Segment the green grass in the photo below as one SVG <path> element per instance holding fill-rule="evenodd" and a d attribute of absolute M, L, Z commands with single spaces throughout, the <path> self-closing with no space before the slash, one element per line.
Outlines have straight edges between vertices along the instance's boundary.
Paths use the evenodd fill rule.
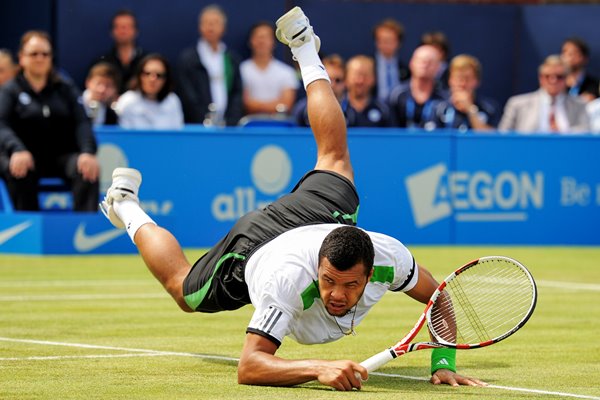
<path fill-rule="evenodd" d="M 372 375 L 361 392 L 347 393 L 335 392 L 315 382 L 288 388 L 242 386 L 236 383 L 236 362 L 207 356 L 238 358 L 252 307 L 233 312 L 214 314 L 188 314 L 181 312 L 147 270 L 138 256 L 32 257 L 0 255 L 0 337 L 20 340 L 16 341 L 0 340 L 0 399 L 351 399 L 513 399 L 560 398 L 552 395 L 501 389 L 434 386 L 425 381 L 393 376 Z M 477 256 L 499 254 L 512 256 L 528 266 L 539 284 L 538 308 L 526 326 L 507 340 L 488 348 L 458 353 L 458 365 L 461 373 L 480 378 L 494 385 L 600 397 L 599 381 L 600 375 L 600 248 L 516 247 L 421 247 L 411 248 L 419 262 L 441 279 L 454 268 Z M 422 310 L 421 306 L 404 295 L 389 293 L 357 329 L 358 334 L 327 345 L 304 346 L 287 339 L 277 354 L 286 358 L 348 358 L 360 361 L 393 344 L 409 330 Z M 378 372 L 418 378 L 428 378 L 429 351 L 406 355 L 386 365 Z M 23 339 L 54 342 L 119 347 L 123 350 L 63 346 L 22 341 Z M 144 349 L 164 352 L 193 353 L 199 356 L 143 354 L 128 349 Z M 556 282 L 578 283 L 584 286 L 555 287 Z M 186 251 L 190 260 L 197 259 L 201 251 Z"/>

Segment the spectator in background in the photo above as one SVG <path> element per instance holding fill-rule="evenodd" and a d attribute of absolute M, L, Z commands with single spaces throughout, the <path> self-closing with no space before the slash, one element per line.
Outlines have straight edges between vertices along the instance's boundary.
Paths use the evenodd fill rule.
<path fill-rule="evenodd" d="M 299 82 L 294 68 L 274 58 L 273 53 L 275 42 L 274 28 L 270 23 L 262 21 L 255 24 L 251 29 L 249 35 L 249 45 L 253 56 L 241 63 L 240 68 L 244 90 L 243 99 L 246 114 L 271 114 L 280 113 L 289 114 L 296 98 L 296 92 L 299 86 Z"/>
<path fill-rule="evenodd" d="M 243 90 L 238 58 L 221 40 L 226 29 L 226 16 L 223 10 L 215 4 L 204 7 L 199 16 L 199 29 L 200 37 L 195 47 L 184 50 L 179 59 L 177 78 L 179 96 L 182 102 L 186 123 L 202 123 L 209 119 L 212 124 L 220 125 L 223 121 L 226 125 L 236 125 L 243 114 L 242 90 Z"/>
<path fill-rule="evenodd" d="M 600 134 L 600 97 L 593 100 L 586 105 L 586 110 L 588 114 L 590 122 L 590 128 L 592 132 L 596 134 Z"/>
<path fill-rule="evenodd" d="M 584 103 L 577 98 L 568 95 L 566 90 L 567 86 L 566 79 L 568 68 L 559 55 L 552 55 L 547 57 L 538 69 L 538 75 L 540 87 L 537 91 L 510 97 L 506 105 L 499 127 L 500 131 L 517 131 L 521 133 L 533 133 L 537 132 L 566 134 L 568 133 L 589 132 L 589 120 Z"/>
<path fill-rule="evenodd" d="M 182 105 L 177 95 L 173 91 L 173 81 L 170 67 L 168 61 L 161 55 L 154 53 L 143 58 L 139 63 L 135 75 L 132 79 L 130 85 L 131 90 L 124 93 L 118 100 L 115 108 L 119 118 L 119 125 L 124 128 L 131 129 L 181 129 L 184 124 Z"/>
<path fill-rule="evenodd" d="M 421 38 L 421 45 L 431 45 L 438 49 L 441 56 L 440 67 L 437 73 L 436 78 L 438 85 L 441 90 L 448 90 L 449 68 L 450 45 L 449 41 L 444 33 L 440 31 L 431 31 L 423 34 Z"/>
<path fill-rule="evenodd" d="M 403 43 L 404 37 L 404 26 L 394 19 L 389 18 L 382 21 L 375 26 L 373 32 L 376 50 L 375 55 L 376 84 L 373 89 L 376 97 L 382 101 L 387 101 L 392 90 L 401 83 L 407 80 L 410 76 L 410 72 L 408 68 L 399 58 L 399 53 Z"/>
<path fill-rule="evenodd" d="M 94 63 L 104 61 L 114 65 L 117 69 L 121 78 L 121 84 L 119 88 L 119 94 L 125 93 L 129 81 L 133 75 L 138 62 L 148 53 L 135 43 L 138 35 L 138 31 L 136 18 L 133 12 L 128 10 L 120 10 L 113 16 L 111 24 L 111 33 L 114 43 L 114 47 L 107 53 L 98 58 Z"/>
<path fill-rule="evenodd" d="M 117 69 L 111 64 L 106 62 L 100 62 L 92 67 L 87 76 L 85 84 L 86 89 L 83 93 L 83 104 L 87 114 L 94 126 L 107 125 L 117 125 L 117 116 L 113 108 L 118 95 L 118 89 L 120 86 L 120 80 Z"/>
<path fill-rule="evenodd" d="M 96 142 L 90 123 L 80 102 L 80 92 L 74 84 L 60 77 L 53 69 L 51 40 L 47 33 L 40 31 L 28 31 L 21 38 L 19 54 L 20 73 L 0 89 L 0 172 L 6 181 L 13 205 L 18 210 L 39 210 L 38 195 L 38 182 L 41 177 L 61 177 L 71 185 L 75 211 L 97 211 L 99 192 L 98 182 L 99 166 L 96 156 Z"/>
<path fill-rule="evenodd" d="M 332 90 L 338 102 L 342 103 L 345 95 L 345 66 L 343 58 L 337 54 L 333 54 L 323 58 L 322 62 L 330 79 Z M 307 106 L 307 98 L 303 98 L 297 102 L 293 110 L 294 120 L 298 126 L 309 127 L 310 123 L 308 119 Z"/>
<path fill-rule="evenodd" d="M 436 84 L 436 76 L 440 67 L 441 57 L 438 49 L 430 45 L 423 45 L 415 49 L 409 64 L 411 75 L 410 80 L 393 90 L 390 96 L 389 104 L 394 125 L 400 127 L 434 129 L 443 125 L 437 112 L 440 103 L 447 99 L 447 94 L 439 89 Z"/>
<path fill-rule="evenodd" d="M 385 103 L 372 96 L 372 90 L 375 84 L 375 67 L 373 58 L 363 55 L 358 55 L 351 58 L 346 64 L 346 95 L 341 104 L 348 127 L 387 127 L 391 125 L 389 108 Z"/>
<path fill-rule="evenodd" d="M 17 72 L 17 66 L 16 66 L 11 52 L 7 49 L 0 49 L 0 86 L 4 85 L 5 83 L 14 78 Z"/>
<path fill-rule="evenodd" d="M 561 56 L 568 68 L 568 74 L 566 79 L 568 94 L 572 96 L 578 96 L 587 103 L 599 96 L 599 83 L 598 79 L 588 74 L 586 70 L 590 55 L 589 47 L 586 42 L 579 38 L 573 37 L 565 40 L 562 45 Z"/>
<path fill-rule="evenodd" d="M 487 131 L 494 129 L 498 125 L 501 115 L 501 110 L 499 106 L 494 100 L 479 96 L 476 92 L 481 82 L 481 64 L 474 56 L 463 54 L 453 58 L 449 67 L 449 81 L 450 96 L 447 102 L 442 103 L 443 110 L 440 114 L 445 127 L 457 129 L 464 131 L 470 130 Z"/>

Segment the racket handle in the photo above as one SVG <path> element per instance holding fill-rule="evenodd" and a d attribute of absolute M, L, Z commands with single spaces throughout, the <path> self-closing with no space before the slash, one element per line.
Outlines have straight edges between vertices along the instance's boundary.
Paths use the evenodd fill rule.
<path fill-rule="evenodd" d="M 364 367 L 368 370 L 369 373 L 374 371 L 378 369 L 385 364 L 395 358 L 393 353 L 391 349 L 387 349 L 371 357 L 360 363 Z"/>

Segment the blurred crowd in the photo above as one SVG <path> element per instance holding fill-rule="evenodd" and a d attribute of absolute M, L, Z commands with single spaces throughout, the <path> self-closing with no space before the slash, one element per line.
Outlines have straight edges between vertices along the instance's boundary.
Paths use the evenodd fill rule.
<path fill-rule="evenodd" d="M 263 122 L 282 122 L 289 125 L 310 126 L 304 94 L 297 68 L 274 57 L 275 33 L 272 22 L 259 21 L 251 28 L 248 37 L 251 57 L 242 61 L 223 41 L 228 17 L 218 5 L 208 5 L 198 15 L 198 39 L 195 46 L 183 50 L 174 66 L 162 55 L 142 48 L 136 43 L 139 33 L 134 13 L 123 9 L 114 14 L 111 26 L 112 48 L 91 62 L 84 87 L 80 88 L 53 61 L 52 39 L 43 31 L 28 31 L 22 37 L 16 60 L 9 50 L 0 50 L 0 170 L 17 209 L 37 210 L 37 181 L 44 176 L 62 176 L 72 184 L 76 210 L 97 210 L 99 166 L 95 156 L 96 146 L 92 126 L 117 125 L 129 129 L 179 129 L 188 124 L 203 124 L 207 126 L 232 126 Z M 478 89 L 482 82 L 482 65 L 474 55 L 462 54 L 451 57 L 450 44 L 443 32 L 426 32 L 408 61 L 398 57 L 404 38 L 403 24 L 393 19 L 385 19 L 373 27 L 373 54 L 358 54 L 346 60 L 335 53 L 321 56 L 349 127 L 399 127 L 432 130 L 448 128 L 479 133 L 489 131 L 568 134 L 593 132 L 600 133 L 599 81 L 586 70 L 590 55 L 588 44 L 580 38 L 572 37 L 557 45 L 559 52 L 546 58 L 538 67 L 539 88 L 535 91 L 510 97 L 503 108 L 495 99 L 480 96 Z"/>

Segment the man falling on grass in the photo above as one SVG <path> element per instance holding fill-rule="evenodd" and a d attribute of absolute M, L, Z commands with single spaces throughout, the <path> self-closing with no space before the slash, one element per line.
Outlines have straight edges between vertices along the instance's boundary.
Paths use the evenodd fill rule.
<path fill-rule="evenodd" d="M 142 175 L 134 169 L 118 168 L 113 172 L 113 183 L 100 207 L 115 226 L 126 229 L 149 269 L 185 312 L 215 312 L 236 309 L 251 303 L 256 308 L 248 327 L 238 367 L 238 381 L 244 384 L 289 386 L 315 380 L 339 390 L 359 389 L 368 376 L 367 370 L 357 362 L 349 360 L 286 360 L 275 355 L 286 335 L 305 345 L 331 342 L 351 333 L 387 291 L 400 291 L 425 304 L 438 285 L 430 273 L 416 263 L 410 252 L 395 238 L 354 227 L 359 206 L 347 144 L 345 121 L 339 104 L 332 92 L 328 76 L 317 53 L 320 43 L 302 10 L 296 7 L 277 20 L 277 38 L 291 48 L 294 58 L 299 62 L 308 100 L 308 113 L 318 150 L 316 166 L 303 177 L 292 192 L 261 210 L 252 212 L 241 218 L 226 236 L 193 265 L 189 264 L 174 236 L 157 225 L 139 206 L 138 193 Z M 483 385 L 479 380 L 455 374 L 455 349 L 434 349 L 432 355 L 432 384 Z"/>

